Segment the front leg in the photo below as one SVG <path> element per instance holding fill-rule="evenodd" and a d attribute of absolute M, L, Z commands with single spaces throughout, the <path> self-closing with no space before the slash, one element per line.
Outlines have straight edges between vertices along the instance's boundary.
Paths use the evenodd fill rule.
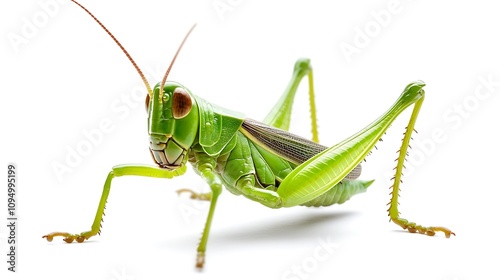
<path fill-rule="evenodd" d="M 218 197 L 222 191 L 222 183 L 219 177 L 215 173 L 214 171 L 216 163 L 214 158 L 208 156 L 203 154 L 197 154 L 199 161 L 195 164 L 200 176 L 208 183 L 211 189 L 211 194 L 202 194 L 205 196 L 203 200 L 208 200 L 209 197 L 210 203 L 209 212 L 206 221 L 200 242 L 197 249 L 196 267 L 200 269 L 203 268 L 205 257 L 206 248 L 207 244 L 212 221 Z M 197 193 L 194 193 L 196 198 Z"/>
<path fill-rule="evenodd" d="M 53 232 L 42 237 L 47 239 L 48 241 L 52 241 L 55 236 L 62 236 L 67 243 L 71 243 L 75 240 L 80 243 L 100 233 L 101 225 L 105 207 L 113 178 L 123 176 L 141 176 L 159 178 L 171 178 L 182 175 L 186 172 L 186 165 L 174 170 L 164 169 L 156 167 L 143 165 L 119 165 L 112 168 L 112 170 L 107 176 L 95 218 L 90 231 L 86 231 L 79 234 L 72 234 L 65 232 Z"/>

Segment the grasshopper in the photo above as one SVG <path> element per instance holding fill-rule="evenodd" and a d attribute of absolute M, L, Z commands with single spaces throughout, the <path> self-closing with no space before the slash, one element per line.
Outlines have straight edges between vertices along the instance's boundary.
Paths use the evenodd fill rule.
<path fill-rule="evenodd" d="M 246 118 L 242 115 L 214 105 L 195 95 L 186 87 L 176 82 L 167 81 L 168 75 L 184 43 L 195 26 L 189 30 L 176 52 L 161 82 L 152 89 L 139 67 L 121 44 L 101 22 L 88 10 L 76 1 L 71 0 L 89 14 L 110 36 L 126 55 L 141 77 L 147 89 L 146 108 L 148 115 L 149 149 L 156 166 L 140 165 L 122 165 L 114 166 L 107 177 L 91 230 L 76 234 L 64 232 L 53 232 L 42 237 L 51 242 L 55 236 L 62 236 L 66 242 L 82 242 L 100 233 L 102 218 L 113 178 L 124 176 L 141 176 L 168 179 L 185 174 L 187 162 L 191 163 L 196 173 L 203 178 L 210 187 L 211 192 L 199 193 L 186 189 L 179 189 L 178 193 L 189 193 L 192 199 L 211 201 L 202 237 L 197 249 L 196 267 L 203 268 L 207 243 L 217 201 L 223 187 L 235 195 L 240 195 L 271 208 L 302 206 L 317 207 L 343 203 L 356 194 L 364 192 L 374 181 L 357 180 L 361 173 L 361 163 L 397 117 L 412 104 L 413 110 L 400 147 L 388 210 L 391 221 L 412 233 L 417 232 L 431 236 L 438 232 L 443 232 L 447 238 L 455 234 L 447 228 L 439 226 L 423 226 L 402 218 L 398 211 L 398 200 L 405 159 L 416 120 L 424 99 L 424 82 L 416 81 L 409 84 L 391 107 L 375 121 L 345 140 L 331 147 L 318 144 L 318 137 L 312 67 L 309 59 L 301 58 L 295 64 L 292 77 L 282 96 L 262 122 Z M 309 85 L 309 104 L 311 112 L 312 141 L 288 132 L 292 107 L 299 82 L 307 76 Z"/>

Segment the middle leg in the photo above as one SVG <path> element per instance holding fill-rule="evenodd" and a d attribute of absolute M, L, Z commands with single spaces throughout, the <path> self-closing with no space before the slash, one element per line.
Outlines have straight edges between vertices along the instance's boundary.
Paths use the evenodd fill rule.
<path fill-rule="evenodd" d="M 309 90 L 309 99 L 311 118 L 312 140 L 317 143 L 319 142 L 317 126 L 316 111 L 314 90 L 313 75 L 311 64 L 309 59 L 305 58 L 299 58 L 295 64 L 292 77 L 286 89 L 280 98 L 265 118 L 263 122 L 271 126 L 287 131 L 289 130 L 292 109 L 296 92 L 301 81 L 306 75 L 308 76 Z"/>

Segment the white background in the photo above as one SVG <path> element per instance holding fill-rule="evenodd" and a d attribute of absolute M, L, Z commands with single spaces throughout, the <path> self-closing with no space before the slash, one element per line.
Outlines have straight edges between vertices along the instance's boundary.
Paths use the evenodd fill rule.
<path fill-rule="evenodd" d="M 408 83 L 419 78 L 426 82 L 426 99 L 417 123 L 417 131 L 402 190 L 401 207 L 402 216 L 425 225 L 442 225 L 453 229 L 458 236 L 447 239 L 440 234 L 434 237 L 406 233 L 388 221 L 386 209 L 392 167 L 409 114 L 402 115 L 364 165 L 363 179 L 377 179 L 366 194 L 357 196 L 344 205 L 318 209 L 299 208 L 272 210 L 224 191 L 220 197 L 209 241 L 204 272 L 194 270 L 195 252 L 207 211 L 207 204 L 193 202 L 174 193 L 177 188 L 208 189 L 191 170 L 184 176 L 173 180 L 121 177 L 112 183 L 102 235 L 81 244 L 65 244 L 60 238 L 48 243 L 40 237 L 52 231 L 80 232 L 90 229 L 106 175 L 113 165 L 125 163 L 149 163 L 146 115 L 142 101 L 146 91 L 130 63 L 105 33 L 79 7 L 62 1 L 3 1 L 0 5 L 1 35 L 1 157 L 5 175 L 8 161 L 18 165 L 18 273 L 7 273 L 5 261 L 1 266 L 2 279 L 208 279 L 381 279 L 438 279 L 442 280 L 499 279 L 499 202 L 497 130 L 499 121 L 500 87 L 497 83 L 487 92 L 480 79 L 500 81 L 499 57 L 498 10 L 493 1 L 358 1 L 179 1 L 99 1 L 81 1 L 117 36 L 155 85 L 160 78 L 186 31 L 195 21 L 199 24 L 186 44 L 168 79 L 184 83 L 197 95 L 222 106 L 242 112 L 255 119 L 263 118 L 285 88 L 297 57 L 311 57 L 315 72 L 320 138 L 325 145 L 333 145 L 371 122 L 389 107 Z M 67 164 L 68 151 L 87 141 L 83 132 L 95 130 L 104 119 L 113 125 L 80 161 L 58 179 L 53 164 Z M 309 136 L 306 86 L 298 93 L 292 131 Z M 4 259 L 7 252 L 7 227 L 0 226 L 0 251 Z M 0 203 L 1 212 L 6 216 L 6 192 L 3 187 Z M 232 5 L 226 12 L 216 11 L 213 3 Z M 346 56 L 341 47 L 350 44 L 357 52 Z M 36 29 L 25 35 L 27 22 L 37 23 Z M 47 2 L 55 3 L 47 15 L 42 6 Z M 321 247 L 326 241 L 335 244 L 327 250 Z M 377 23 L 376 15 L 391 14 Z M 440 131 L 438 142 L 431 137 Z"/>

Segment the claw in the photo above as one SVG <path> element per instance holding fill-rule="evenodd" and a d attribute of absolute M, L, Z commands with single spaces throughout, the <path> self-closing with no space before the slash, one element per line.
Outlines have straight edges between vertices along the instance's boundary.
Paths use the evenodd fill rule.
<path fill-rule="evenodd" d="M 176 190 L 176 192 L 179 196 L 183 193 L 188 193 L 190 194 L 190 198 L 195 199 L 197 197 L 197 193 L 196 193 L 193 191 L 189 189 L 178 189 L 180 190 Z"/>
<path fill-rule="evenodd" d="M 49 235 L 45 235 L 43 236 L 42 237 L 42 238 L 46 238 L 48 242 L 52 242 L 53 238 L 53 236 Z"/>
<path fill-rule="evenodd" d="M 411 223 L 410 223 L 405 227 L 407 228 L 403 227 L 411 233 L 416 233 L 417 231 L 421 234 L 425 234 L 429 236 L 433 236 L 438 232 L 442 232 L 444 233 L 446 238 L 450 238 L 451 234 L 455 236 L 455 233 L 448 229 L 444 227 L 425 227 L 418 225 L 411 225 Z"/>
<path fill-rule="evenodd" d="M 455 235 L 455 233 L 445 227 L 425 227 L 421 225 L 419 225 L 413 222 L 408 222 L 408 220 L 400 218 L 395 219 L 391 218 L 391 220 L 404 229 L 407 230 L 411 233 L 415 233 L 417 232 L 421 234 L 425 234 L 429 236 L 433 236 L 438 232 L 442 232 L 444 233 L 446 238 L 448 238 L 452 235 Z"/>
<path fill-rule="evenodd" d="M 198 269 L 202 269 L 204 264 L 205 256 L 204 252 L 198 252 L 196 262 L 196 268 Z"/>
<path fill-rule="evenodd" d="M 193 191 L 189 189 L 180 189 L 176 191 L 178 195 L 181 195 L 183 193 L 189 193 L 191 199 L 199 200 L 210 201 L 212 196 L 212 194 L 210 193 L 198 193 Z"/>
<path fill-rule="evenodd" d="M 51 242 L 55 236 L 60 236 L 64 237 L 64 240 L 74 238 L 75 235 L 65 232 L 52 232 L 52 233 L 42 236 L 42 238 L 46 238 L 47 240 L 47 241 Z"/>
<path fill-rule="evenodd" d="M 445 227 L 430 227 L 430 230 L 433 231 L 439 231 L 444 233 L 446 238 L 450 238 L 451 235 L 456 236 L 456 234 L 447 228 Z"/>
<path fill-rule="evenodd" d="M 87 232 L 83 232 L 80 234 L 72 234 L 65 232 L 53 232 L 49 234 L 42 236 L 42 238 L 46 238 L 50 243 L 52 241 L 54 237 L 59 236 L 64 237 L 63 240 L 67 243 L 71 243 L 76 240 L 79 243 L 81 243 L 90 238 L 90 237 L 96 235 L 89 231 Z"/>

